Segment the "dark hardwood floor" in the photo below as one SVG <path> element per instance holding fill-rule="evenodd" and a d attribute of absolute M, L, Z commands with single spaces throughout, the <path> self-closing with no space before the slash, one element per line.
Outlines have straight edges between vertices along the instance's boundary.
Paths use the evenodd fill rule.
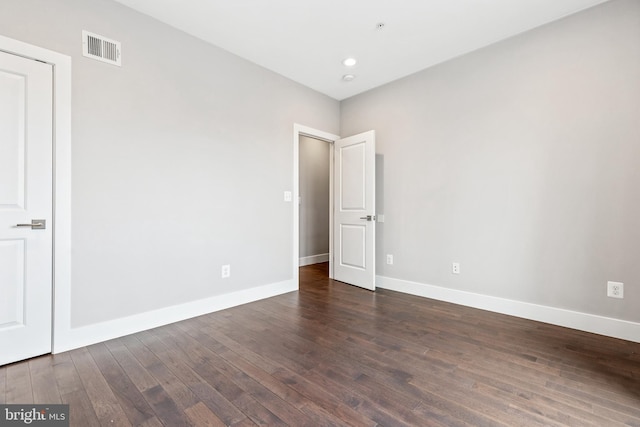
<path fill-rule="evenodd" d="M 71 426 L 224 426 L 280 425 L 303 426 L 343 425 L 364 426 L 562 426 L 640 426 L 640 344 L 629 342 L 384 290 L 373 293 L 327 279 L 326 263 L 301 268 L 301 290 L 295 292 L 53 356 L 44 356 L 0 368 L 0 403 L 70 403 Z"/>

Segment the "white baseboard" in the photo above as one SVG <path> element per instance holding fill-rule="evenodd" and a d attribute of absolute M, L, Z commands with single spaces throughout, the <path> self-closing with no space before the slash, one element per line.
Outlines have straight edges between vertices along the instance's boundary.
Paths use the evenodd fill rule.
<path fill-rule="evenodd" d="M 261 286 L 208 298 L 126 317 L 85 326 L 78 328 L 70 328 L 66 330 L 64 336 L 55 335 L 53 353 L 58 353 L 135 333 L 187 319 L 225 309 L 278 295 L 297 290 L 293 279 L 282 282 Z"/>
<path fill-rule="evenodd" d="M 376 276 L 376 286 L 382 288 L 419 296 L 448 302 L 513 316 L 542 322 L 598 334 L 640 343 L 640 323 L 633 322 L 568 310 L 490 296 L 425 284 L 380 276 Z"/>
<path fill-rule="evenodd" d="M 300 267 L 319 263 L 328 262 L 329 260 L 329 254 L 327 253 L 325 254 L 321 254 L 299 258 L 299 265 Z"/>

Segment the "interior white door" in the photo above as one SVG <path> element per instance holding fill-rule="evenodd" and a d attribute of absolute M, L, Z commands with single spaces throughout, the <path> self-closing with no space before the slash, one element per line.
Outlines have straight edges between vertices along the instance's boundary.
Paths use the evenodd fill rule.
<path fill-rule="evenodd" d="M 51 352 L 52 316 L 52 142 L 52 82 L 52 67 L 47 64 L 0 52 L 0 365 Z M 46 228 L 18 225 L 30 224 L 34 221 Z"/>
<path fill-rule="evenodd" d="M 335 141 L 334 146 L 334 258 L 334 279 L 371 290 L 375 290 L 375 133 L 374 130 Z"/>

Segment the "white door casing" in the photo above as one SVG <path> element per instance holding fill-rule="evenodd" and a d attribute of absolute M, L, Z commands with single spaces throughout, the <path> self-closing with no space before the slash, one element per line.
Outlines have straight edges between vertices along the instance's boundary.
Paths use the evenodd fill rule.
<path fill-rule="evenodd" d="M 0 365 L 51 352 L 52 348 L 52 211 L 53 189 L 52 160 L 53 116 L 53 71 L 51 65 L 0 52 Z M 34 220 L 46 220 L 46 229 L 35 229 L 16 226 L 30 223 Z"/>
<path fill-rule="evenodd" d="M 338 140 L 339 136 L 309 127 L 298 124 L 294 124 L 293 143 L 293 200 L 299 200 L 300 195 L 299 188 L 299 166 L 300 136 L 305 136 L 324 141 L 331 144 L 330 181 L 330 225 L 329 248 L 330 252 L 329 269 L 329 277 L 333 279 L 333 250 L 334 246 L 333 241 L 333 217 L 334 191 L 333 178 L 334 180 L 333 145 L 334 141 Z M 298 203 L 293 203 L 293 281 L 296 289 L 299 288 L 299 227 L 300 221 Z"/>
<path fill-rule="evenodd" d="M 335 141 L 334 153 L 334 252 L 334 279 L 371 290 L 375 290 L 375 132 L 371 130 L 363 133 Z"/>

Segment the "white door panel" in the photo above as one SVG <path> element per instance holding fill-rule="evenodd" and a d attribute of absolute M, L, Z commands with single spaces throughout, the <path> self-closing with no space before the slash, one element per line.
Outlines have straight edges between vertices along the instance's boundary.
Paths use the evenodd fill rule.
<path fill-rule="evenodd" d="M 52 71 L 51 65 L 0 52 L 0 365 L 50 352 L 51 348 L 52 276 L 52 232 L 51 228 L 52 204 Z M 33 229 L 29 227 L 18 227 L 17 224 L 30 224 L 34 219 L 47 221 L 46 229 Z"/>
<path fill-rule="evenodd" d="M 343 147 L 340 151 L 340 154 L 342 167 L 340 171 L 341 173 L 342 186 L 339 201 L 342 212 L 354 211 L 361 212 L 366 210 L 366 185 L 365 178 L 366 146 L 364 141 Z"/>
<path fill-rule="evenodd" d="M 364 133 L 335 141 L 334 194 L 335 199 L 334 204 L 334 279 L 372 290 L 375 290 L 375 220 L 375 151 L 375 135 L 373 130 Z"/>
<path fill-rule="evenodd" d="M 24 95 L 26 83 L 25 76 L 14 74 L 0 69 L 0 93 L 2 97 L 0 104 L 0 115 L 2 119 L 0 131 L 3 139 L 0 148 L 0 209 L 7 210 L 13 209 L 18 210 L 24 209 L 24 160 L 25 149 L 24 128 L 25 114 Z"/>

